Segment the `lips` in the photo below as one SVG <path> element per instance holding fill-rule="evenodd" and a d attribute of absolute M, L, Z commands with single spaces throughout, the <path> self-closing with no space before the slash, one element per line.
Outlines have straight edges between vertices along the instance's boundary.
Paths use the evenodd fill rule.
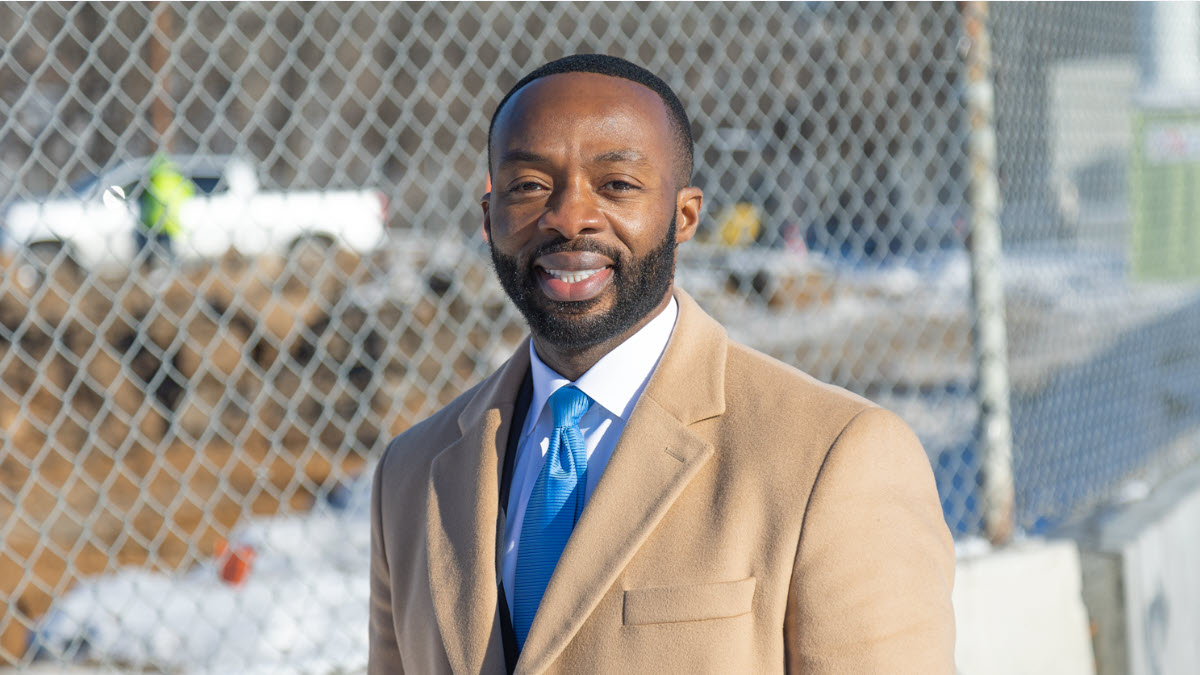
<path fill-rule="evenodd" d="M 579 283 L 604 270 L 604 268 L 594 269 L 576 271 L 547 269 L 545 272 L 557 280 L 572 284 Z"/>
<path fill-rule="evenodd" d="M 535 273 L 540 288 L 549 299 L 560 302 L 576 302 L 590 300 L 600 295 L 610 283 L 613 275 L 612 260 L 605 256 L 592 252 L 573 251 L 555 253 L 539 257 L 534 261 Z"/>

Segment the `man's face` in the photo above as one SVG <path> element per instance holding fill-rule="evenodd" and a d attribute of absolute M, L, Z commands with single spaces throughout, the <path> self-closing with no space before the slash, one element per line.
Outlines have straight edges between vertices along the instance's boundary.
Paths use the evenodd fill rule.
<path fill-rule="evenodd" d="M 528 84 L 509 101 L 497 120 L 493 135 L 492 191 L 484 200 L 484 225 L 499 280 L 538 338 L 560 348 L 579 349 L 627 338 L 668 302 L 673 278 L 675 245 L 692 237 L 699 209 L 698 189 L 677 190 L 669 113 L 661 99 L 650 89 L 620 78 L 588 73 L 550 75 Z"/>

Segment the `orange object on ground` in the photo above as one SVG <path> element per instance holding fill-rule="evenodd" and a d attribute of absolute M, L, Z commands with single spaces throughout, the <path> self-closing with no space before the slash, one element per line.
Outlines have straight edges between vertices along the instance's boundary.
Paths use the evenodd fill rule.
<path fill-rule="evenodd" d="M 244 583 L 249 576 L 256 553 L 253 547 L 247 544 L 238 544 L 231 549 L 229 543 L 222 538 L 217 538 L 214 544 L 214 558 L 216 559 L 221 579 L 230 585 L 239 586 Z"/>

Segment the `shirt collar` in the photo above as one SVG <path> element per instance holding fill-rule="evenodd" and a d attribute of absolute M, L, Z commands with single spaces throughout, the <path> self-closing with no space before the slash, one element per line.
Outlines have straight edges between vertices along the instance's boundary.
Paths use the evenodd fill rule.
<path fill-rule="evenodd" d="M 678 304 L 673 296 L 667 307 L 642 328 L 603 357 L 574 383 L 554 371 L 539 358 L 531 340 L 529 346 L 533 384 L 533 394 L 530 411 L 536 413 L 527 417 L 523 432 L 528 435 L 551 394 L 562 386 L 573 384 L 612 414 L 626 421 L 664 350 L 673 330 L 678 313 Z"/>

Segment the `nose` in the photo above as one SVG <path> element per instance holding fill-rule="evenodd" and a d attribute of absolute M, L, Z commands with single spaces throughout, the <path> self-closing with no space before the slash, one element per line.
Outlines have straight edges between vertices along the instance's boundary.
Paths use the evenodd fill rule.
<path fill-rule="evenodd" d="M 569 182 L 552 194 L 538 223 L 540 230 L 557 233 L 567 240 L 586 234 L 594 234 L 603 228 L 604 218 L 595 201 L 595 197 L 588 186 L 575 182 Z"/>

